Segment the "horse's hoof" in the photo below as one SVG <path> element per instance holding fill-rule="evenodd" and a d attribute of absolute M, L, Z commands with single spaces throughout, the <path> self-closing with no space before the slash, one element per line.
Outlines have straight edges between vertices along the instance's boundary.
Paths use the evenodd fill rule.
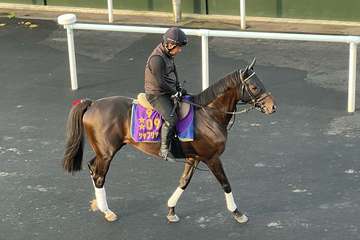
<path fill-rule="evenodd" d="M 116 214 L 110 210 L 107 211 L 103 214 L 105 214 L 105 218 L 108 222 L 112 222 L 117 220 L 118 218 Z"/>
<path fill-rule="evenodd" d="M 90 201 L 90 210 L 93 211 L 97 211 L 98 209 L 96 199 L 94 199 Z"/>
<path fill-rule="evenodd" d="M 170 223 L 174 223 L 179 222 L 180 218 L 175 214 L 176 215 L 167 215 L 168 222 Z"/>
<path fill-rule="evenodd" d="M 249 220 L 249 219 L 245 214 L 241 214 L 242 213 L 238 214 L 234 214 L 234 217 L 237 222 L 241 224 L 247 223 Z"/>

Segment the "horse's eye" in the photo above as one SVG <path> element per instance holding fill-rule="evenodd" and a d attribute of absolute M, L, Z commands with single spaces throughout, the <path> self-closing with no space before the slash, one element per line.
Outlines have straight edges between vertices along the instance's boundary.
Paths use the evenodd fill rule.
<path fill-rule="evenodd" d="M 256 91 L 257 89 L 257 87 L 256 86 L 252 86 L 252 90 Z"/>

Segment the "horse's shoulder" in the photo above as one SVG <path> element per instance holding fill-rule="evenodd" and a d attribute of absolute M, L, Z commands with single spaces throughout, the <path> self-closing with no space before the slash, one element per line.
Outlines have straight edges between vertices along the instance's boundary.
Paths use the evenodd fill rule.
<path fill-rule="evenodd" d="M 196 127 L 198 132 L 201 132 L 201 135 L 207 135 L 212 138 L 213 137 L 220 141 L 222 141 L 226 142 L 227 137 L 227 133 L 223 126 L 217 122 L 217 120 L 204 111 L 201 110 L 196 112 L 196 118 L 195 116 L 196 122 Z"/>

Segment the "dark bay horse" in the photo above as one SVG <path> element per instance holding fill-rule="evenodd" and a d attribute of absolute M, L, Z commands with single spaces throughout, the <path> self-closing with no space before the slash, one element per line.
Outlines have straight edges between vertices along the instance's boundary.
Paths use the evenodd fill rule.
<path fill-rule="evenodd" d="M 206 164 L 219 182 L 224 190 L 227 207 L 238 223 L 244 223 L 248 221 L 248 217 L 239 211 L 234 200 L 229 182 L 226 176 L 219 156 L 224 152 L 227 138 L 227 127 L 236 108 L 236 104 L 240 101 L 250 104 L 265 114 L 272 114 L 276 108 L 273 96 L 265 90 L 264 86 L 255 73 L 254 68 L 255 60 L 244 70 L 237 70 L 229 74 L 193 98 L 196 106 L 195 140 L 191 142 L 185 142 L 181 143 L 182 148 L 186 154 L 185 167 L 177 188 L 168 201 L 168 222 L 176 222 L 180 220 L 175 213 L 175 207 L 179 198 L 190 182 L 195 169 L 200 161 Z M 100 210 L 108 221 L 113 221 L 117 219 L 117 215 L 108 208 L 104 186 L 105 180 L 111 161 L 116 153 L 126 144 L 130 144 L 140 151 L 158 158 L 160 143 L 135 143 L 130 134 L 130 126 L 132 99 L 116 96 L 101 99 L 94 101 L 84 99 L 72 108 L 69 114 L 67 125 L 67 140 L 63 164 L 64 169 L 70 172 L 81 170 L 83 153 L 84 133 L 86 132 L 87 138 L 96 156 L 88 164 L 93 182 L 96 198 L 91 203 L 91 209 Z"/>

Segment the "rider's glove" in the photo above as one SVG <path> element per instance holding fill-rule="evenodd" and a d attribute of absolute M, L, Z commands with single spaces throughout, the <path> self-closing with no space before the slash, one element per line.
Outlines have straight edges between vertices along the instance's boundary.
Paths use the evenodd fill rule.
<path fill-rule="evenodd" d="M 180 99 L 182 95 L 180 91 L 177 92 L 171 96 L 172 99 L 177 98 L 175 99 Z"/>

